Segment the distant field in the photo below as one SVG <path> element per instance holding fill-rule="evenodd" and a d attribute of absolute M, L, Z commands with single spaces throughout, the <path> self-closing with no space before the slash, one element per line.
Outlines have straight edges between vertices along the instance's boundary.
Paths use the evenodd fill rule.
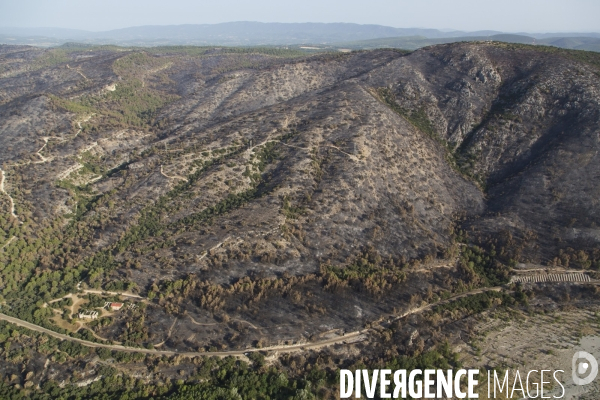
<path fill-rule="evenodd" d="M 491 41 L 524 44 L 552 46 L 569 49 L 600 52 L 600 39 L 589 37 L 561 37 L 542 39 L 536 39 L 532 37 L 520 35 L 502 34 L 487 36 L 472 36 L 440 38 L 429 38 L 422 36 L 394 37 L 365 40 L 360 41 L 336 43 L 335 45 L 341 48 L 360 49 L 393 48 L 412 50 L 432 45 L 458 42 Z"/>

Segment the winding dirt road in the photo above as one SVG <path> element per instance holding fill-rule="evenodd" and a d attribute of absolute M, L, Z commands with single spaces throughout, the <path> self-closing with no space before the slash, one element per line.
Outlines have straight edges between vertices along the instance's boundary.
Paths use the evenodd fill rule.
<path fill-rule="evenodd" d="M 188 182 L 188 179 L 180 176 L 174 175 L 175 176 L 170 176 L 164 173 L 162 164 L 160 167 L 160 173 L 165 177 L 169 179 L 178 179 L 183 181 Z"/>
<path fill-rule="evenodd" d="M 12 241 L 16 239 L 16 236 L 12 236 L 9 240 L 4 243 L 0 248 L 0 250 L 2 250 L 6 247 L 11 243 L 12 243 Z"/>
<path fill-rule="evenodd" d="M 348 153 L 342 150 L 338 147 L 332 145 L 328 145 L 326 144 L 324 145 L 318 145 L 315 147 L 326 147 L 335 149 L 352 159 L 353 161 L 358 162 L 360 161 L 356 156 Z M 306 148 L 288 144 L 283 142 L 279 142 L 285 146 L 302 150 L 310 152 L 312 148 Z"/>
<path fill-rule="evenodd" d="M 67 63 L 66 67 L 69 69 L 73 70 L 83 77 L 86 81 L 87 80 L 89 79 L 78 69 L 80 68 L 74 68 L 70 67 Z"/>
<path fill-rule="evenodd" d="M 102 290 L 90 289 L 84 289 L 83 291 L 84 293 L 101 294 L 119 295 L 127 297 L 137 298 L 139 299 L 143 299 L 145 298 L 141 296 L 133 293 L 125 292 L 118 292 Z"/>
<path fill-rule="evenodd" d="M 0 169 L 0 178 L 1 176 L 0 183 L 0 192 L 4 193 L 5 194 L 9 197 L 10 205 L 11 203 L 11 208 L 10 212 L 13 217 L 18 220 L 18 217 L 15 212 L 15 204 L 13 199 L 8 192 L 5 191 L 5 171 Z"/>

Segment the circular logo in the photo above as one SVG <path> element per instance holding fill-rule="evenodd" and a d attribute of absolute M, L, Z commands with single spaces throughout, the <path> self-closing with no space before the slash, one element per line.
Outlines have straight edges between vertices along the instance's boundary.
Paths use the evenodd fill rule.
<path fill-rule="evenodd" d="M 575 384 L 582 386 L 591 383 L 596 377 L 598 373 L 598 362 L 592 355 L 584 351 L 579 351 L 574 354 L 572 361 L 572 378 Z"/>

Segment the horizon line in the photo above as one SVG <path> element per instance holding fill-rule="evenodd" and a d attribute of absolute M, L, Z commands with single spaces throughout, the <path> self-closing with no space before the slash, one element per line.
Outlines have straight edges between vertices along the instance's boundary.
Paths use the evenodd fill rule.
<path fill-rule="evenodd" d="M 544 31 L 505 31 L 492 29 L 463 30 L 451 28 L 411 27 L 399 27 L 370 23 L 342 22 L 313 22 L 309 21 L 301 22 L 266 22 L 258 21 L 241 20 L 237 21 L 230 21 L 214 23 L 197 23 L 175 24 L 157 24 L 135 25 L 112 29 L 96 30 L 87 30 L 83 29 L 53 26 L 14 26 L 0 25 L 0 29 L 58 29 L 83 32 L 92 33 L 98 33 L 115 31 L 127 29 L 149 27 L 166 27 L 189 26 L 200 26 L 204 25 L 209 26 L 240 23 L 273 24 L 288 25 L 316 24 L 323 25 L 332 25 L 337 24 L 367 26 L 375 26 L 396 29 L 411 29 L 432 30 L 447 33 L 460 32 L 469 33 L 490 31 L 507 34 L 550 34 L 554 33 L 561 34 L 571 34 L 575 33 L 590 34 L 600 34 L 600 28 L 596 31 L 591 30 L 573 31 L 552 30 Z"/>

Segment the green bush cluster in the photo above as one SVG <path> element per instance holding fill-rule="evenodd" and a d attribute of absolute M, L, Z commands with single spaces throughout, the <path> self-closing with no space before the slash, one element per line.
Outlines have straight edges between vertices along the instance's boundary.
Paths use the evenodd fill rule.
<path fill-rule="evenodd" d="M 518 304 L 527 305 L 527 298 L 522 291 L 518 291 L 513 295 L 503 292 L 488 291 L 476 294 L 460 298 L 434 307 L 433 312 L 440 313 L 447 311 L 463 310 L 470 314 L 478 314 L 491 308 L 495 305 L 509 307 Z"/>
<path fill-rule="evenodd" d="M 373 294 L 380 295 L 406 279 L 406 274 L 402 271 L 403 265 L 395 263 L 391 260 L 383 260 L 374 249 L 368 248 L 350 264 L 344 267 L 327 265 L 322 265 L 320 272 L 324 279 L 326 289 L 335 289 L 350 286 L 356 289 L 364 289 Z"/>
<path fill-rule="evenodd" d="M 469 245 L 464 248 L 460 255 L 459 262 L 459 266 L 462 270 L 471 276 L 476 275 L 483 286 L 497 286 L 505 284 L 510 280 L 510 267 L 500 261 L 494 245 L 490 245 L 489 250 L 473 245 Z"/>
<path fill-rule="evenodd" d="M 394 370 L 403 369 L 410 371 L 415 369 L 419 369 L 423 370 L 428 369 L 441 369 L 445 370 L 455 368 L 461 368 L 462 366 L 459 358 L 459 354 L 453 351 L 447 341 L 445 341 L 433 349 L 412 356 L 406 355 L 401 356 L 394 359 L 390 362 L 386 364 L 386 368 Z"/>
<path fill-rule="evenodd" d="M 333 381 L 333 374 L 328 374 L 315 368 L 304 378 L 291 378 L 284 372 L 272 367 L 266 368 L 262 366 L 254 368 L 243 362 L 229 357 L 224 359 L 212 358 L 204 358 L 187 382 L 182 380 L 178 381 L 170 381 L 160 384 L 148 384 L 144 380 L 132 378 L 107 365 L 100 365 L 97 371 L 103 378 L 84 387 L 79 387 L 72 385 L 59 386 L 56 382 L 49 380 L 42 383 L 41 389 L 19 390 L 0 381 L 0 398 L 14 400 L 28 399 L 37 400 L 47 400 L 56 399 L 71 400 L 87 398 L 133 400 L 140 399 L 201 400 L 229 400 L 233 399 L 252 400 L 285 400 L 316 399 L 319 388 Z M 130 362 L 143 360 L 145 356 L 98 349 L 97 353 L 102 360 L 113 358 L 119 362 Z"/>

